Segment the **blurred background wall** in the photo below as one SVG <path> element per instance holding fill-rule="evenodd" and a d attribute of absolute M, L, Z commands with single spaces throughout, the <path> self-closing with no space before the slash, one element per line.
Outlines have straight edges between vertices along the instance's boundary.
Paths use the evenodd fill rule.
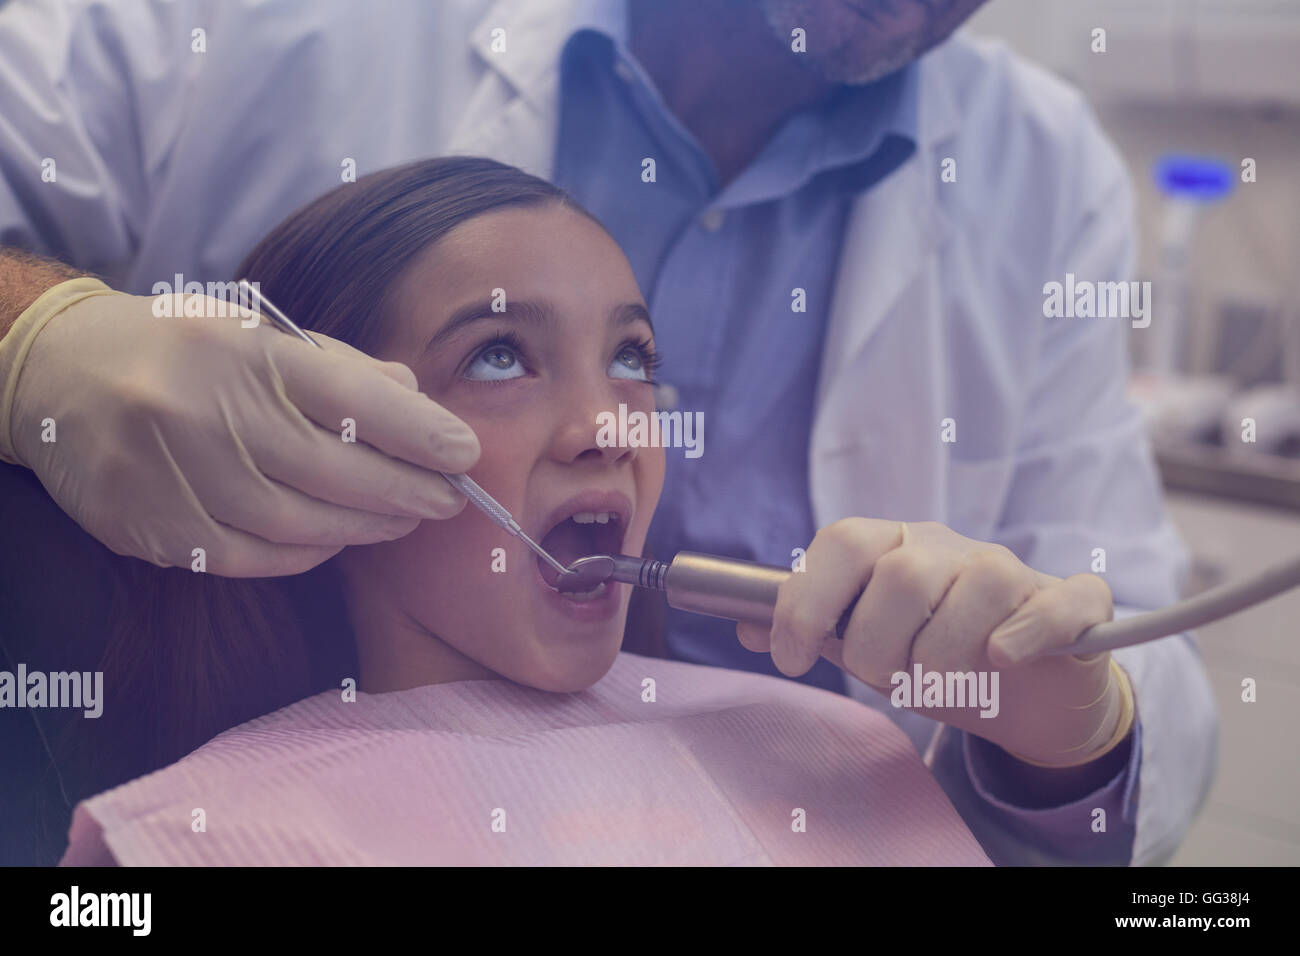
<path fill-rule="evenodd" d="M 1257 160 L 1258 182 L 1237 183 L 1229 200 L 1206 207 L 1191 244 L 1190 273 L 1193 292 L 1187 330 L 1192 371 L 1215 369 L 1215 340 L 1222 329 L 1224 357 L 1232 357 L 1270 310 L 1287 309 L 1293 323 L 1300 294 L 1300 0 L 991 0 L 969 23 L 973 32 L 1000 36 L 1019 52 L 1063 75 L 1087 93 L 1098 115 L 1126 157 L 1138 192 L 1142 222 L 1141 271 L 1148 276 L 1157 268 L 1162 197 L 1151 171 L 1161 154 L 1185 151 L 1219 157 L 1236 169 L 1246 156 Z M 1247 379 L 1281 374 L 1279 349 L 1260 347 L 1256 362 L 1241 362 Z M 1092 52 L 1092 29 L 1107 29 L 1107 53 Z"/>
<path fill-rule="evenodd" d="M 1149 424 L 1167 486 L 1170 511 L 1194 557 L 1189 593 L 1227 578 L 1240 577 L 1300 551 L 1300 0 L 992 0 L 968 25 L 973 33 L 999 36 L 1022 54 L 1054 70 L 1082 89 L 1128 162 L 1139 200 L 1140 259 L 1137 278 L 1156 280 L 1154 322 L 1169 318 L 1180 325 L 1182 340 L 1175 380 L 1154 391 L 1135 374 L 1134 397 L 1149 402 Z M 1221 722 L 1219 771 L 1210 799 L 1173 864 L 1300 865 L 1300 593 L 1293 592 L 1198 633 L 1218 703 Z M 1216 159 L 1235 172 L 1232 191 L 1220 201 L 1202 207 L 1186 243 L 1186 305 L 1171 316 L 1160 282 L 1169 200 L 1152 173 L 1158 159 L 1173 152 Z M 1242 444 L 1236 425 L 1246 414 L 1258 419 L 1262 440 L 1254 447 Z M 1246 157 L 1255 159 L 1257 182 L 1241 183 L 1240 163 Z M 1096 28 L 1106 29 L 1106 53 L 1092 51 Z M 1257 701 L 1242 701 L 1244 679 L 1256 681 Z M 1143 355 L 1142 331 L 1131 330 L 1136 360 Z"/>

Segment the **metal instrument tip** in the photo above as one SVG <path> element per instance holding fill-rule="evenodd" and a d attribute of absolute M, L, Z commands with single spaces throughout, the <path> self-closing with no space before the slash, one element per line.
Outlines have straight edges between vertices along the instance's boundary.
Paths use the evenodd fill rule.
<path fill-rule="evenodd" d="M 554 588 L 563 593 L 584 593 L 592 590 L 600 584 L 609 580 L 615 569 L 615 560 L 609 555 L 594 555 L 580 558 L 573 562 L 558 578 Z"/>

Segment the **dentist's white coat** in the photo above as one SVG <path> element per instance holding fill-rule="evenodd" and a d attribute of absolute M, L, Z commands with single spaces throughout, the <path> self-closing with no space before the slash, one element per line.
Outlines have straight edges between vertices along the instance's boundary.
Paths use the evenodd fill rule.
<path fill-rule="evenodd" d="M 1034 568 L 1060 576 L 1091 570 L 1094 549 L 1105 548 L 1106 574 L 1118 605 L 1153 607 L 1175 600 L 1185 556 L 1168 521 L 1138 415 L 1124 402 L 1123 319 L 1044 319 L 1042 285 L 1070 273 L 1097 281 L 1132 278 L 1132 200 L 1122 164 L 1078 95 L 1000 48 L 957 38 L 922 59 L 918 151 L 902 168 L 858 200 L 847 230 L 822 364 L 809 464 L 817 525 L 851 515 L 939 521 L 970 537 L 1005 543 Z M 0 8 L 0 243 L 25 245 L 108 275 L 118 287 L 141 294 L 180 271 L 186 280 L 225 281 L 251 246 L 289 211 L 337 184 L 347 159 L 359 173 L 447 152 L 487 155 L 547 176 L 556 135 L 559 51 L 567 32 L 569 0 L 356 3 L 349 0 L 182 0 L 45 3 L 17 0 Z M 1210 689 L 1193 642 L 1182 637 L 1116 652 L 1134 682 L 1144 734 L 1134 863 L 1161 862 L 1173 852 L 1208 790 L 1216 760 L 1217 725 Z M 947 730 L 933 748 L 933 771 L 994 860 L 1043 863 L 1054 856 L 999 826 L 972 792 Z M 923 746 L 937 725 L 883 705 Z M 940 182 L 943 159 L 956 159 L 957 182 Z M 956 420 L 957 443 L 940 442 L 941 422 Z M 497 28 L 506 51 L 491 50 Z"/>

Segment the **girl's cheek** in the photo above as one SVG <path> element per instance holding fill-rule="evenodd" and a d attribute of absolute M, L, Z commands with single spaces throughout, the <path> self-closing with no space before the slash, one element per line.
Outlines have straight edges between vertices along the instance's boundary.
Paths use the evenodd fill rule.
<path fill-rule="evenodd" d="M 531 425 L 526 417 L 518 415 L 507 421 L 484 420 L 480 417 L 466 420 L 479 439 L 481 455 L 471 472 L 480 479 L 486 490 L 504 504 L 507 496 L 514 499 L 521 506 L 530 465 L 538 456 L 531 437 L 541 433 L 539 429 Z"/>
<path fill-rule="evenodd" d="M 646 502 L 651 506 L 651 511 L 657 502 L 663 487 L 666 471 L 666 451 L 661 447 L 649 447 L 641 450 L 644 456 L 641 469 L 641 477 L 638 483 L 638 489 L 645 497 Z"/>
<path fill-rule="evenodd" d="M 629 554 L 640 554 L 662 491 L 666 466 L 666 460 L 663 448 L 646 447 L 640 448 L 632 467 L 633 480 L 635 485 L 636 514 L 624 542 Z"/>
<path fill-rule="evenodd" d="M 493 421 L 506 421 L 523 411 L 536 406 L 543 401 L 541 384 L 529 377 L 495 382 L 454 381 L 434 393 L 426 392 L 434 400 L 469 422 L 472 416 Z"/>

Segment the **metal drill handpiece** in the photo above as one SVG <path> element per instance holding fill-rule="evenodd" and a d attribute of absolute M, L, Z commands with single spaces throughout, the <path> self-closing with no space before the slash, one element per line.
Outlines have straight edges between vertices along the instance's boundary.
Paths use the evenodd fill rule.
<path fill-rule="evenodd" d="M 561 590 L 588 591 L 609 579 L 665 592 L 667 605 L 680 610 L 770 627 L 781 586 L 794 573 L 785 568 L 690 552 L 680 552 L 668 563 L 622 555 L 597 555 L 580 558 L 571 565 Z M 1300 555 L 1241 581 L 1223 585 L 1163 609 L 1093 625 L 1071 643 L 1039 651 L 1035 656 L 1086 655 L 1126 647 L 1183 633 L 1269 599 L 1300 584 Z M 839 616 L 834 631 L 836 637 L 845 637 L 857 600 Z"/>
<path fill-rule="evenodd" d="M 562 575 L 556 586 L 561 592 L 584 593 L 607 581 L 626 583 L 640 587 L 661 590 L 665 589 L 665 577 L 668 567 L 666 563 L 649 559 L 624 555 L 595 555 L 577 559 L 570 565 L 566 574 Z"/>

